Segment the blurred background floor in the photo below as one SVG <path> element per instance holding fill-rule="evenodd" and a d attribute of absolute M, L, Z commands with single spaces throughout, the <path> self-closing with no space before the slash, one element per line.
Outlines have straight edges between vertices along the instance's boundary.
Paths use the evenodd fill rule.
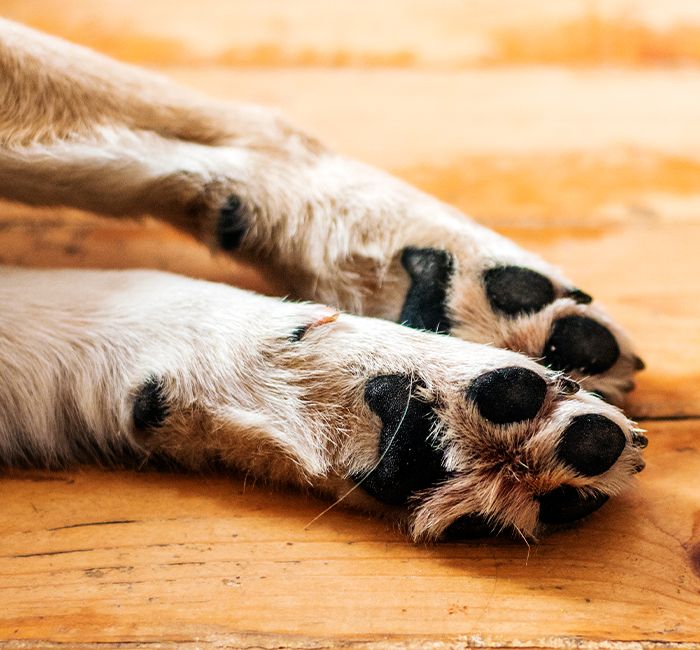
<path fill-rule="evenodd" d="M 325 505 L 298 495 L 284 495 L 225 478 L 84 471 L 65 473 L 12 472 L 0 479 L 3 506 L 0 518 L 0 648 L 66 644 L 294 647 L 471 647 L 582 647 L 604 638 L 628 647 L 700 644 L 700 75 L 700 3 L 683 0 L 441 1 L 227 1 L 0 1 L 1 14 L 161 72 L 215 96 L 274 105 L 340 151 L 386 169 L 444 199 L 560 265 L 574 281 L 601 300 L 630 331 L 648 363 L 628 408 L 651 431 L 647 465 L 638 489 L 614 501 L 576 529 L 551 536 L 531 549 L 506 539 L 415 548 L 382 523 L 335 510 L 306 531 L 304 527 Z M 0 209 L 0 262 L 99 267 L 147 266 L 264 289 L 264 279 L 160 224 L 106 221 L 89 214 L 1 204 Z"/>

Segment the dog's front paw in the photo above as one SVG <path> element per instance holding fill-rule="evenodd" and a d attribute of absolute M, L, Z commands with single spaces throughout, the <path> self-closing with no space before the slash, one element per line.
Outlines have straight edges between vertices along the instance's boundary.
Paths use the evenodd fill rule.
<path fill-rule="evenodd" d="M 105 345 L 116 339 L 131 342 L 110 353 L 126 371 L 103 370 L 113 380 L 107 393 L 99 382 L 93 387 L 102 410 L 108 417 L 100 426 L 101 435 L 111 427 L 115 441 L 128 437 L 136 447 L 168 455 L 193 468 L 214 460 L 264 479 L 310 487 L 347 502 L 387 514 L 407 525 L 415 539 L 432 539 L 476 522 L 490 530 L 511 529 L 533 538 L 546 524 L 571 522 L 599 508 L 607 498 L 624 489 L 643 466 L 640 450 L 647 440 L 617 408 L 583 390 L 576 382 L 517 353 L 414 330 L 386 321 L 336 313 L 325 306 L 280 301 L 216 285 L 161 274 L 121 274 L 132 279 L 109 304 L 121 305 L 127 295 L 138 302 L 128 317 L 117 315 Z"/>
<path fill-rule="evenodd" d="M 633 388 L 632 375 L 645 367 L 623 330 L 593 300 L 592 296 L 579 289 L 542 261 L 519 250 L 511 243 L 490 233 L 480 233 L 485 241 L 475 251 L 470 243 L 458 237 L 444 243 L 444 248 L 407 246 L 399 253 L 400 262 L 409 282 L 398 321 L 409 326 L 455 335 L 468 340 L 489 343 L 521 352 L 540 361 L 545 366 L 571 375 L 584 387 L 619 405 Z"/>
<path fill-rule="evenodd" d="M 366 494 L 357 504 L 384 511 L 404 522 L 415 539 L 436 539 L 447 533 L 517 531 L 530 539 L 551 525 L 573 522 L 599 509 L 609 497 L 627 487 L 644 465 L 641 454 L 647 438 L 618 409 L 583 389 L 572 379 L 513 352 L 417 331 L 376 320 L 342 315 L 331 324 L 310 330 L 296 345 L 304 351 L 303 376 L 319 383 L 306 384 L 316 403 L 322 401 L 326 424 L 333 423 L 333 463 L 326 477 L 349 478 L 350 484 L 321 480 L 333 496 L 344 499 L 347 494 Z M 315 368 L 313 376 L 305 370 Z"/>
<path fill-rule="evenodd" d="M 541 369 L 516 355 L 502 359 L 496 350 L 493 359 L 462 359 L 463 368 L 418 367 L 413 374 L 380 374 L 365 382 L 364 400 L 379 422 L 379 433 L 374 453 L 367 453 L 365 444 L 360 446 L 367 458 L 360 471 L 354 461 L 353 480 L 373 498 L 392 507 L 405 506 L 411 534 L 417 539 L 434 539 L 445 534 L 460 535 L 512 530 L 532 539 L 549 525 L 570 523 L 594 512 L 630 481 L 631 476 L 644 467 L 639 450 L 647 444 L 643 434 L 614 407 L 579 389 L 577 383 L 564 376 Z"/>

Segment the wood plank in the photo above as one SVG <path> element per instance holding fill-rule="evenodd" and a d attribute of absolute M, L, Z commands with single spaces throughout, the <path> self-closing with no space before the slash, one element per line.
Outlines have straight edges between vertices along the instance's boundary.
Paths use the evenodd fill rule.
<path fill-rule="evenodd" d="M 449 68 L 533 62 L 597 65 L 608 63 L 631 66 L 658 65 L 683 65 L 700 60 L 700 10 L 697 3 L 686 0 L 561 0 L 557 2 L 531 0 L 525 4 L 517 0 L 443 0 L 437 5 L 429 0 L 356 0 L 351 3 L 340 0 L 309 0 L 256 2 L 211 0 L 173 3 L 168 0 L 44 0 L 40 3 L 29 3 L 24 0 L 0 0 L 2 14 L 130 61 L 158 63 L 188 62 L 256 66 L 379 66 Z"/>
<path fill-rule="evenodd" d="M 13 472 L 2 478 L 3 516 L 0 522 L 0 639 L 69 643 L 199 642 L 203 646 L 228 640 L 234 648 L 253 642 L 261 647 L 295 644 L 301 647 L 336 647 L 371 639 L 388 647 L 429 638 L 437 642 L 506 647 L 571 647 L 583 640 L 700 642 L 700 436 L 700 421 L 651 423 L 647 470 L 640 476 L 639 487 L 616 499 L 577 528 L 551 535 L 529 549 L 521 542 L 502 540 L 414 546 L 383 523 L 340 510 L 332 511 L 307 530 L 305 526 L 325 505 L 317 500 L 247 485 L 236 479 L 90 470 L 57 473 Z"/>

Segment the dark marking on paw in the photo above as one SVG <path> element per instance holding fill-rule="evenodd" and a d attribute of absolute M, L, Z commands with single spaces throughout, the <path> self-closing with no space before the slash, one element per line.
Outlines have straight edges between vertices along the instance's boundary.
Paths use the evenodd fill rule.
<path fill-rule="evenodd" d="M 563 433 L 557 449 L 557 455 L 565 463 L 584 476 L 596 476 L 603 473 L 612 467 L 624 449 L 626 442 L 625 436 L 621 428 L 607 417 L 597 414 L 588 414 L 575 417 L 572 422 Z"/>
<path fill-rule="evenodd" d="M 639 357 L 635 356 L 633 360 L 634 369 L 637 371 L 641 371 L 645 369 L 646 365 L 644 361 Z"/>
<path fill-rule="evenodd" d="M 646 463 L 642 460 L 639 461 L 633 466 L 632 471 L 634 473 L 639 473 L 645 469 L 646 465 Z"/>
<path fill-rule="evenodd" d="M 550 492 L 539 496 L 540 508 L 539 521 L 546 524 L 563 524 L 572 522 L 582 518 L 599 509 L 608 499 L 608 495 L 601 493 L 582 493 L 574 487 L 564 485 Z"/>
<path fill-rule="evenodd" d="M 248 230 L 248 225 L 245 213 L 245 209 L 241 200 L 238 197 L 231 195 L 221 209 L 217 226 L 217 237 L 222 250 L 231 251 L 238 249 L 244 236 Z"/>
<path fill-rule="evenodd" d="M 487 297 L 494 310 L 510 316 L 515 316 L 537 312 L 555 299 L 555 292 L 552 282 L 545 276 L 528 268 L 515 266 L 503 266 L 485 270 L 483 277 Z"/>
<path fill-rule="evenodd" d="M 496 424 L 507 424 L 531 419 L 535 417 L 541 408 L 547 391 L 547 385 L 544 379 L 532 370 L 518 366 L 500 368 L 483 374 L 475 379 L 466 391 L 467 398 L 473 401 L 482 417 Z"/>
<path fill-rule="evenodd" d="M 624 383 L 620 386 L 620 391 L 624 393 L 628 393 L 633 391 L 636 387 L 636 386 L 635 382 L 630 380 Z"/>
<path fill-rule="evenodd" d="M 495 532 L 495 527 L 485 517 L 475 514 L 468 514 L 460 517 L 451 524 L 444 532 L 442 537 L 447 540 L 461 540 L 479 538 L 494 536 Z"/>
<path fill-rule="evenodd" d="M 406 247 L 402 252 L 400 261 L 412 280 L 400 316 L 400 323 L 412 328 L 426 330 L 443 334 L 449 333 L 451 325 L 446 309 L 447 293 L 453 270 L 453 258 L 447 251 L 429 248 Z"/>
<path fill-rule="evenodd" d="M 562 376 L 557 378 L 557 385 L 561 393 L 568 395 L 576 394 L 581 388 L 579 383 L 567 377 Z"/>
<path fill-rule="evenodd" d="M 156 428 L 162 425 L 167 417 L 169 410 L 164 397 L 164 385 L 162 379 L 152 376 L 142 384 L 135 395 L 133 407 L 133 423 L 136 430 L 139 431 Z"/>
<path fill-rule="evenodd" d="M 442 466 L 442 453 L 432 445 L 428 438 L 437 418 L 430 404 L 421 401 L 412 395 L 421 384 L 406 375 L 382 375 L 371 379 L 366 383 L 365 398 L 368 405 L 382 420 L 382 428 L 379 440 L 378 455 L 381 460 L 375 469 L 365 476 L 359 475 L 351 477 L 371 495 L 380 501 L 391 504 L 403 504 L 414 492 L 429 487 L 443 479 L 447 475 Z"/>
<path fill-rule="evenodd" d="M 620 355 L 620 351 L 617 341 L 608 329 L 590 318 L 579 316 L 567 316 L 556 321 L 544 348 L 543 355 L 545 364 L 556 370 L 569 371 L 575 370 L 587 374 L 598 374 L 606 371 L 616 363 Z"/>
<path fill-rule="evenodd" d="M 307 325 L 296 327 L 287 339 L 291 342 L 299 342 L 309 330 L 312 324 L 308 324 Z"/>
<path fill-rule="evenodd" d="M 649 442 L 647 436 L 641 433 L 635 432 L 632 436 L 633 445 L 639 449 L 643 449 L 647 447 Z"/>
<path fill-rule="evenodd" d="M 576 288 L 566 291 L 565 297 L 572 299 L 579 304 L 590 304 L 593 300 L 592 296 L 581 290 Z"/>

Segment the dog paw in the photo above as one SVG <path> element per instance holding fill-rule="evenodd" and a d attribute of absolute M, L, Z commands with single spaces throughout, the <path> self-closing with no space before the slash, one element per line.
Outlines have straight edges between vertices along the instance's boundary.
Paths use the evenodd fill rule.
<path fill-rule="evenodd" d="M 646 441 L 639 431 L 616 409 L 584 391 L 578 391 L 572 380 L 521 361 L 518 365 L 499 365 L 494 369 L 473 368 L 469 376 L 431 377 L 418 368 L 415 374 L 391 374 L 374 376 L 365 383 L 364 400 L 381 424 L 376 451 L 371 464 L 353 475 L 353 480 L 373 498 L 392 507 L 406 506 L 410 531 L 415 539 L 433 539 L 443 536 L 461 536 L 510 530 L 532 539 L 552 525 L 571 523 L 594 512 L 629 482 L 631 477 L 643 468 L 640 452 Z"/>
<path fill-rule="evenodd" d="M 643 465 L 640 451 L 647 441 L 619 409 L 580 388 L 574 380 L 514 352 L 414 330 L 383 320 L 340 314 L 322 305 L 286 302 L 216 285 L 163 274 L 133 272 L 119 275 L 129 281 L 109 302 L 115 308 L 132 299 L 128 317 L 119 312 L 105 333 L 107 346 L 117 339 L 132 342 L 116 348 L 103 360 L 116 359 L 123 370 L 115 378 L 112 366 L 105 366 L 104 374 L 114 379 L 104 394 L 105 382 L 75 381 L 85 390 L 94 388 L 96 395 L 80 403 L 99 403 L 106 420 L 99 424 L 100 436 L 111 430 L 115 440 L 124 440 L 125 432 L 137 447 L 173 458 L 186 466 L 199 467 L 213 460 L 265 480 L 310 487 L 333 498 L 389 516 L 406 525 L 415 539 L 436 539 L 445 533 L 480 525 L 491 531 L 515 530 L 532 539 L 548 525 L 571 522 L 596 510 L 607 498 L 626 488 Z M 98 278 L 109 289 L 112 275 L 83 274 L 85 279 Z"/>
<path fill-rule="evenodd" d="M 464 339 L 491 344 L 524 353 L 551 369 L 567 373 L 587 388 L 613 403 L 622 403 L 626 394 L 633 389 L 632 375 L 645 367 L 635 352 L 628 337 L 589 294 L 576 287 L 544 262 L 518 250 L 514 245 L 492 235 L 475 256 L 471 251 L 466 254 L 453 240 L 449 248 L 422 248 L 407 246 L 400 253 L 401 265 L 410 281 L 398 321 L 411 327 L 452 334 Z"/>

